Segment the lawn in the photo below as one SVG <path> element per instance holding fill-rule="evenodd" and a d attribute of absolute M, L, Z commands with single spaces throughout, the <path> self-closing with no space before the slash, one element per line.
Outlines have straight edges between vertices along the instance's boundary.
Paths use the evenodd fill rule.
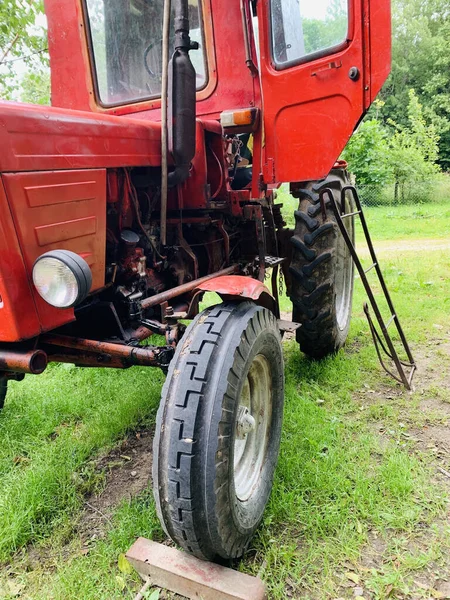
<path fill-rule="evenodd" d="M 378 365 L 362 310 L 363 292 L 357 280 L 351 333 L 347 348 L 334 357 L 315 363 L 300 355 L 294 340 L 285 343 L 286 371 L 286 407 L 282 445 L 274 488 L 264 521 L 247 556 L 234 567 L 262 577 L 268 585 L 270 599 L 301 598 L 445 598 L 444 581 L 450 570 L 450 524 L 448 520 L 450 481 L 439 469 L 450 471 L 450 442 L 447 425 L 450 412 L 449 364 L 450 250 L 403 251 L 400 242 L 396 253 L 382 253 L 382 263 L 393 298 L 419 364 L 415 392 L 408 393 L 385 376 Z M 139 534 L 162 542 L 165 538 L 157 520 L 151 493 L 147 488 L 152 433 L 163 377 L 158 371 L 135 368 L 122 373 L 55 365 L 40 377 L 27 377 L 23 383 L 13 383 L 0 422 L 0 470 L 2 477 L 0 496 L 0 597 L 40 600 L 111 600 L 134 597 L 139 586 L 136 576 L 119 567 L 119 559 Z M 368 209 L 367 216 L 375 240 L 448 239 L 450 231 L 450 203 L 409 207 Z"/>

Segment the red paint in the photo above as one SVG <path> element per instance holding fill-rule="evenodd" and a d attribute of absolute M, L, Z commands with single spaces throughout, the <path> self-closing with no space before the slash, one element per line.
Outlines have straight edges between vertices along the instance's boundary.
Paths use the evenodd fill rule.
<path fill-rule="evenodd" d="M 134 119 L 125 120 L 111 115 L 98 115 L 92 113 L 7 102 L 0 102 L 0 129 L 2 143 L 0 147 L 0 172 L 35 171 L 43 170 L 140 166 L 159 166 L 161 162 L 161 126 L 151 121 L 145 122 Z"/>
<path fill-rule="evenodd" d="M 64 310 L 53 308 L 38 295 L 31 283 L 31 273 L 35 260 L 41 255 L 50 250 L 61 249 L 71 250 L 84 258 L 91 268 L 93 276 L 92 292 L 104 287 L 105 269 L 106 220 L 106 170 L 75 170 L 31 173 L 5 174 L 3 180 L 14 221 L 31 287 L 43 330 L 50 330 L 73 319 L 73 309 Z"/>
<path fill-rule="evenodd" d="M 95 291 L 104 286 L 106 231 L 106 195 L 111 203 L 120 203 L 119 212 L 122 226 L 130 225 L 130 195 L 121 196 L 122 183 L 115 169 L 137 166 L 160 167 L 161 159 L 160 101 L 155 99 L 116 108 L 104 108 L 96 101 L 81 0 L 45 0 L 52 74 L 52 108 L 0 102 L 0 172 L 3 183 L 0 187 L 0 341 L 13 341 L 30 338 L 73 319 L 73 310 L 53 309 L 38 296 L 30 282 L 33 261 L 47 249 L 65 248 L 81 254 L 93 268 Z M 390 0 L 349 0 L 351 23 L 348 44 L 331 55 L 280 71 L 273 69 L 269 39 L 269 0 L 258 1 L 261 77 L 248 69 L 240 0 L 202 0 L 209 75 L 208 85 L 197 94 L 197 145 L 190 178 L 169 196 L 169 209 L 210 210 L 218 207 L 241 219 L 245 204 L 267 195 L 267 186 L 323 177 L 328 173 L 363 114 L 388 75 L 390 64 Z M 217 121 L 222 111 L 258 107 L 262 115 L 253 142 L 253 178 L 251 190 L 230 191 L 225 161 L 221 126 Z M 199 289 L 256 300 L 272 298 L 264 284 L 247 277 L 231 276 L 212 279 Z M 252 20 L 247 9 L 245 22 L 250 31 L 250 58 L 257 65 L 255 45 L 251 35 Z M 351 66 L 361 70 L 361 77 L 353 82 L 348 75 Z M 148 302 L 163 301 L 153 296 Z"/>
<path fill-rule="evenodd" d="M 45 0 L 45 9 L 48 22 L 48 34 L 51 70 L 52 74 L 52 104 L 59 107 L 121 115 L 130 115 L 137 113 L 138 118 L 160 120 L 160 99 L 154 99 L 125 106 L 104 108 L 96 101 L 82 9 L 81 0 Z M 254 79 L 245 63 L 245 52 L 243 28 L 239 1 L 225 2 L 221 0 L 203 0 L 202 5 L 205 39 L 205 45 L 208 50 L 208 63 L 209 81 L 205 89 L 198 92 L 197 115 L 218 118 L 223 109 L 232 109 L 253 106 L 255 101 Z"/>
<path fill-rule="evenodd" d="M 18 341 L 32 337 L 40 332 L 40 325 L 36 310 L 30 290 L 30 286 L 23 259 L 3 185 L 0 178 L 0 308 L 0 340 L 6 342 Z"/>
<path fill-rule="evenodd" d="M 197 290 L 208 292 L 215 292 L 220 295 L 235 296 L 244 299 L 258 300 L 264 294 L 271 296 L 270 292 L 266 286 L 261 282 L 252 278 L 238 275 L 228 275 L 214 278 L 197 286 Z"/>

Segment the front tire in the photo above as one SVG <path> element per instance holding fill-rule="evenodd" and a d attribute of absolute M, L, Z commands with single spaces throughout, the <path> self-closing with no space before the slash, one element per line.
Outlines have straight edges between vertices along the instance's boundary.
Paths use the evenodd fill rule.
<path fill-rule="evenodd" d="M 189 326 L 172 360 L 157 417 L 153 469 L 154 492 L 158 514 L 165 531 L 182 548 L 202 559 L 213 560 L 236 558 L 244 553 L 261 520 L 270 494 L 280 444 L 284 393 L 284 367 L 280 335 L 275 317 L 268 310 L 248 302 L 238 304 L 223 304 L 204 310 Z"/>
<path fill-rule="evenodd" d="M 7 391 L 7 384 L 8 382 L 6 378 L 0 377 L 0 410 L 3 409 L 6 397 Z"/>
<path fill-rule="evenodd" d="M 341 189 L 350 183 L 345 168 L 334 168 L 326 179 L 319 181 L 305 182 L 295 195 L 299 197 L 299 207 L 295 214 L 296 225 L 294 235 L 291 239 L 293 250 L 290 272 L 292 276 L 291 295 L 293 306 L 293 320 L 302 324 L 296 334 L 302 352 L 315 359 L 319 359 L 336 352 L 344 345 L 347 338 L 351 319 L 354 273 L 353 261 L 344 239 L 340 232 L 331 206 L 326 205 L 326 220 L 323 220 L 320 199 L 320 191 L 329 187 L 339 206 L 341 202 Z M 350 237 L 354 242 L 354 217 L 344 220 Z M 351 195 L 347 193 L 345 212 L 351 212 L 353 203 Z"/>

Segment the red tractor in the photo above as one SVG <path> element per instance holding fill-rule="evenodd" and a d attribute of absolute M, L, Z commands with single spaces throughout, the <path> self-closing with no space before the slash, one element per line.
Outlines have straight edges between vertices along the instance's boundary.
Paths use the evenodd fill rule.
<path fill-rule="evenodd" d="M 216 560 L 242 556 L 260 521 L 271 490 L 281 436 L 284 387 L 282 332 L 294 328 L 302 352 L 318 359 L 344 346 L 349 326 L 353 286 L 352 262 L 329 205 L 318 200 L 325 187 L 339 198 L 348 178 L 345 163 L 336 160 L 388 75 L 390 64 L 390 0 L 75 0 L 45 0 L 52 81 L 52 108 L 0 102 L 0 402 L 4 402 L 8 380 L 21 380 L 25 373 L 41 374 L 50 362 L 71 363 L 81 367 L 127 368 L 134 365 L 157 366 L 167 371 L 154 439 L 153 483 L 157 510 L 165 531 L 179 546 L 201 558 Z M 275 194 L 282 181 L 299 201 L 294 230 L 287 230 Z M 278 294 L 281 272 L 293 305 L 293 321 L 280 320 Z M 200 312 L 199 304 L 205 292 L 216 292 L 222 301 Z M 154 333 L 166 337 L 164 346 L 141 344 Z"/>

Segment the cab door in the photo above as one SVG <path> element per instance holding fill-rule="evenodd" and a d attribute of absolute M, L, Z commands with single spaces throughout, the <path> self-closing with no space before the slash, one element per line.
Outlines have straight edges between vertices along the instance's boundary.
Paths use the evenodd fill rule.
<path fill-rule="evenodd" d="M 261 60 L 260 68 L 263 99 L 264 147 L 263 178 L 266 183 L 319 179 L 326 176 L 343 149 L 356 126 L 383 84 L 390 70 L 390 0 L 258 0 L 257 5 Z"/>

